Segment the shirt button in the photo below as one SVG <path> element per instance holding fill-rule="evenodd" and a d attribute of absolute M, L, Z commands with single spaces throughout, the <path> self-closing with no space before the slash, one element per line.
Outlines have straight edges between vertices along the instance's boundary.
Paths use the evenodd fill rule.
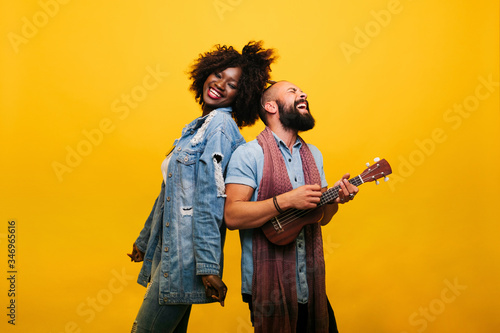
<path fill-rule="evenodd" d="M 177 150 L 180 151 L 183 149 L 180 147 L 178 147 Z"/>
<path fill-rule="evenodd" d="M 168 277 L 168 273 L 164 273 L 164 277 L 167 278 Z"/>
<path fill-rule="evenodd" d="M 170 202 L 171 198 L 169 197 L 167 197 L 167 202 Z"/>
<path fill-rule="evenodd" d="M 168 178 L 171 178 L 172 177 L 172 173 L 169 173 L 168 176 Z"/>
<path fill-rule="evenodd" d="M 166 227 L 169 227 L 169 222 L 167 222 L 166 225 Z"/>
<path fill-rule="evenodd" d="M 193 129 L 189 132 L 192 134 L 194 134 L 195 131 Z"/>
<path fill-rule="evenodd" d="M 187 156 L 184 158 L 185 163 L 186 162 L 189 160 Z"/>
<path fill-rule="evenodd" d="M 168 252 L 169 248 L 167 247 L 165 247 L 164 251 L 165 249 L 165 252 Z"/>

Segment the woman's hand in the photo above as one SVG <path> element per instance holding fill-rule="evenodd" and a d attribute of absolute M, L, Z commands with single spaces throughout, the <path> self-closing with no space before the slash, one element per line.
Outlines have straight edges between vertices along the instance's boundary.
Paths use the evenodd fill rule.
<path fill-rule="evenodd" d="M 227 291 L 227 287 L 219 276 L 215 275 L 203 275 L 202 280 L 205 287 L 206 295 L 209 298 L 217 300 L 223 307 Z"/>
<path fill-rule="evenodd" d="M 144 258 L 144 253 L 139 250 L 136 245 L 136 243 L 133 244 L 133 249 L 132 254 L 127 254 L 131 259 L 131 261 L 138 262 L 142 262 Z"/>

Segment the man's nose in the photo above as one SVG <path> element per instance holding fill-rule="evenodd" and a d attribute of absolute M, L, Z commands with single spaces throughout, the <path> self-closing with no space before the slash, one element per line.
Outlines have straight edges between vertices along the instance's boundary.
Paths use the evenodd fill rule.
<path fill-rule="evenodd" d="M 301 92 L 300 95 L 301 100 L 302 99 L 306 99 L 308 95 L 304 92 Z"/>

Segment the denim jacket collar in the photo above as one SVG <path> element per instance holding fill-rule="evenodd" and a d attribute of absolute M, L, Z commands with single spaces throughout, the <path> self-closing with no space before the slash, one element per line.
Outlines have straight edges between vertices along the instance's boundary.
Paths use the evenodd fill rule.
<path fill-rule="evenodd" d="M 193 130 L 198 128 L 202 126 L 208 117 L 216 111 L 231 113 L 232 111 L 232 107 L 225 107 L 221 108 L 215 109 L 208 114 L 204 116 L 200 117 L 197 118 L 190 123 L 186 125 L 182 131 L 182 134 L 189 130 Z"/>

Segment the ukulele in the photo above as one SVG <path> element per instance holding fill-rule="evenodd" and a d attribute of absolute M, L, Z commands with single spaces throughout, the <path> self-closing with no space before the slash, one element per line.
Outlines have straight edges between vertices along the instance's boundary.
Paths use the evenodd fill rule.
<path fill-rule="evenodd" d="M 286 245 L 294 241 L 302 229 L 305 225 L 319 222 L 323 216 L 323 210 L 318 208 L 325 204 L 334 201 L 339 195 L 340 185 L 328 189 L 323 193 L 317 208 L 302 210 L 291 208 L 278 215 L 265 223 L 261 228 L 268 240 L 277 245 Z M 392 170 L 388 162 L 384 159 L 375 158 L 375 163 L 371 166 L 367 163 L 368 168 L 364 170 L 361 174 L 349 180 L 349 183 L 358 186 L 366 182 L 375 181 L 378 186 L 378 179 L 383 177 L 386 182 L 388 179 L 387 175 L 391 174 Z"/>

